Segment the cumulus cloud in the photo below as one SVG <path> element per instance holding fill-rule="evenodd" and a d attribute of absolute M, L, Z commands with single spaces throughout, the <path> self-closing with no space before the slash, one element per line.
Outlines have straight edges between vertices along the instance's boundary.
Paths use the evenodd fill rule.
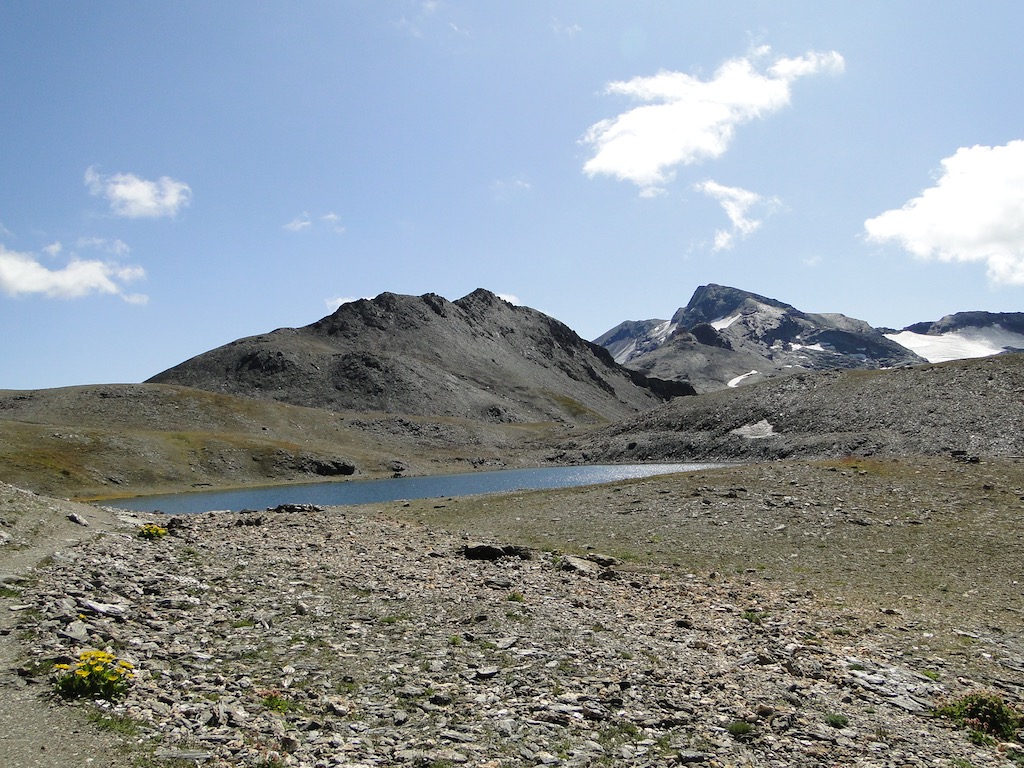
<path fill-rule="evenodd" d="M 192 193 L 190 188 L 186 183 L 164 176 L 155 181 L 146 180 L 129 173 L 119 173 L 107 176 L 100 174 L 93 165 L 85 171 L 84 182 L 92 195 L 104 198 L 109 202 L 111 210 L 115 215 L 128 218 L 147 218 L 174 217 L 183 208 L 190 204 Z"/>
<path fill-rule="evenodd" d="M 1024 141 L 1016 140 L 1002 146 L 978 146 L 959 148 L 954 155 L 941 160 L 941 171 L 934 185 L 898 209 L 889 210 L 864 222 L 868 239 L 875 242 L 895 242 L 917 258 L 951 262 L 985 262 L 989 280 L 997 284 L 1024 285 Z"/>
<path fill-rule="evenodd" d="M 103 294 L 116 295 L 131 303 L 144 303 L 147 299 L 144 295 L 126 293 L 123 285 L 142 278 L 146 275 L 142 267 L 73 257 L 62 268 L 52 269 L 42 265 L 32 254 L 10 251 L 0 244 L 0 291 L 12 297 L 36 294 L 50 298 L 65 299 L 78 298 L 92 294 Z"/>
<path fill-rule="evenodd" d="M 591 177 L 602 174 L 637 184 L 645 196 L 657 195 L 674 177 L 676 168 L 719 157 L 727 150 L 739 125 L 775 112 L 789 104 L 792 84 L 798 78 L 822 72 L 838 73 L 844 69 L 844 58 L 837 52 L 810 52 L 798 58 L 779 58 L 761 71 L 757 64 L 771 53 L 764 46 L 750 56 L 727 61 L 706 81 L 681 72 L 663 71 L 651 76 L 613 82 L 606 87 L 606 94 L 624 96 L 643 103 L 612 118 L 595 123 L 585 133 L 582 142 L 592 148 L 594 154 L 584 165 L 584 172 Z"/>
<path fill-rule="evenodd" d="M 758 229 L 764 221 L 749 215 L 752 209 L 758 208 L 770 212 L 779 205 L 777 198 L 766 198 L 759 194 L 737 187 L 729 187 L 710 180 L 694 185 L 694 188 L 720 203 L 732 226 L 732 230 L 720 230 L 716 232 L 714 250 L 721 250 L 731 248 L 737 238 L 742 239 L 747 237 Z"/>
<path fill-rule="evenodd" d="M 517 295 L 506 293 L 497 293 L 496 295 L 501 299 L 506 302 L 515 306 L 520 306 L 523 304 Z"/>

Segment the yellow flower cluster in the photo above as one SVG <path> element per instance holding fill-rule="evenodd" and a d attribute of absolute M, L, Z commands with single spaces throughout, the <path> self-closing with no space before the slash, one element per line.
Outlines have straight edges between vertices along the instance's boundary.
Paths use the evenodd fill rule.
<path fill-rule="evenodd" d="M 118 659 L 110 652 L 101 650 L 88 650 L 80 652 L 78 661 L 74 665 L 56 664 L 54 668 L 58 671 L 56 686 L 58 693 L 66 698 L 87 698 L 112 700 L 126 694 L 134 675 L 133 666 L 130 662 Z"/>
<path fill-rule="evenodd" d="M 160 526 L 154 523 L 145 523 L 138 528 L 138 535 L 143 538 L 151 540 L 154 540 L 162 538 L 167 535 L 168 531 L 165 527 Z"/>

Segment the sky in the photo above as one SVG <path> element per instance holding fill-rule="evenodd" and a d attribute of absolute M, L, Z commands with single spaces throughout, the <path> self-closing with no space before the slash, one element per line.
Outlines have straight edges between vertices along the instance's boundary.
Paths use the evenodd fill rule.
<path fill-rule="evenodd" d="M 785 0 L 654 2 L 409 0 L 97 2 L 0 1 L 0 390 L 142 381 L 180 362 L 238 338 L 313 323 L 345 301 L 389 292 L 457 299 L 481 287 L 551 315 L 591 340 L 624 320 L 668 318 L 704 283 L 721 283 L 778 299 L 807 312 L 838 312 L 892 329 L 966 310 L 1024 311 L 1024 47 L 1024 4 L 1017 2 L 792 2 Z"/>

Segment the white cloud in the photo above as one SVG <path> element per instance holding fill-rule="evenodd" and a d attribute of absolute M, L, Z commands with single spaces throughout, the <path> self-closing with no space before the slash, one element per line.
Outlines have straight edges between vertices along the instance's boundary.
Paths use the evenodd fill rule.
<path fill-rule="evenodd" d="M 584 30 L 581 25 L 577 23 L 564 23 L 556 18 L 552 20 L 551 27 L 554 33 L 558 35 L 564 35 L 571 38 L 573 38 Z"/>
<path fill-rule="evenodd" d="M 63 249 L 62 242 L 56 241 L 42 248 L 42 250 L 50 256 L 55 257 L 60 254 Z"/>
<path fill-rule="evenodd" d="M 0 245 L 0 291 L 12 297 L 23 295 L 38 294 L 51 298 L 66 299 L 77 298 L 96 293 L 116 295 L 131 303 L 144 303 L 147 297 L 137 294 L 125 294 L 122 285 L 143 278 L 146 274 L 141 267 L 94 260 L 84 260 L 74 257 L 61 269 L 51 269 L 44 266 L 30 254 L 11 251 Z"/>
<path fill-rule="evenodd" d="M 864 222 L 868 239 L 879 243 L 894 241 L 916 257 L 947 262 L 986 262 L 989 279 L 994 283 L 1024 285 L 1024 141 L 1016 140 L 1002 146 L 978 146 L 959 148 L 953 156 L 941 160 L 942 171 L 935 184 L 899 208 L 887 211 Z"/>
<path fill-rule="evenodd" d="M 328 212 L 328 213 L 320 217 L 320 221 L 332 228 L 334 232 L 341 234 L 346 231 L 346 227 L 340 223 L 341 221 L 340 216 L 333 212 Z"/>
<path fill-rule="evenodd" d="M 522 304 L 521 300 L 516 295 L 507 293 L 497 293 L 496 295 L 501 299 L 506 302 L 515 306 L 521 306 Z"/>
<path fill-rule="evenodd" d="M 304 212 L 304 213 L 294 218 L 286 224 L 284 226 L 285 229 L 293 232 L 298 232 L 309 228 L 312 224 L 309 214 Z"/>
<path fill-rule="evenodd" d="M 183 182 L 164 176 L 155 181 L 146 180 L 129 173 L 120 173 L 108 176 L 98 173 L 94 165 L 85 171 L 84 180 L 91 194 L 105 198 L 110 204 L 111 210 L 115 215 L 130 218 L 148 218 L 173 217 L 183 208 L 190 204 L 192 193 L 190 187 Z"/>
<path fill-rule="evenodd" d="M 791 83 L 800 77 L 821 72 L 842 72 L 845 62 L 838 52 L 809 52 L 803 57 L 778 59 L 763 72 L 758 70 L 755 60 L 768 55 L 770 51 L 764 46 L 749 57 L 728 60 L 706 81 L 680 72 L 662 71 L 654 75 L 609 83 L 605 93 L 625 96 L 644 103 L 613 118 L 600 121 L 589 128 L 581 141 L 595 151 L 584 167 L 584 172 L 591 177 L 602 174 L 635 183 L 646 197 L 657 194 L 674 178 L 676 166 L 690 165 L 721 156 L 732 141 L 737 126 L 777 111 L 790 103 Z"/>
<path fill-rule="evenodd" d="M 748 215 L 751 210 L 756 207 L 764 209 L 769 213 L 779 205 L 777 198 L 765 198 L 761 195 L 738 187 L 729 187 L 710 180 L 694 185 L 695 189 L 718 201 L 732 224 L 732 230 L 720 230 L 716 232 L 714 250 L 721 250 L 731 248 L 737 238 L 744 239 L 757 230 L 763 224 L 763 219 L 756 219 Z"/>
<path fill-rule="evenodd" d="M 361 299 L 371 300 L 375 297 L 368 296 L 358 297 L 346 296 L 348 297 L 337 297 L 324 299 L 324 302 L 330 312 L 336 311 L 340 306 L 357 301 Z"/>
<path fill-rule="evenodd" d="M 329 212 L 318 217 L 315 222 L 308 212 L 304 212 L 284 225 L 284 229 L 293 232 L 299 232 L 312 228 L 316 222 L 329 227 L 335 232 L 340 234 L 345 232 L 346 228 L 340 223 L 341 219 L 335 212 Z"/>
<path fill-rule="evenodd" d="M 501 179 L 494 181 L 491 185 L 491 190 L 495 197 L 500 200 L 508 199 L 510 196 L 529 192 L 533 189 L 530 182 L 518 176 L 507 179 Z"/>
<path fill-rule="evenodd" d="M 103 251 L 118 256 L 124 256 L 130 253 L 130 247 L 125 243 L 119 239 L 111 239 L 96 237 L 80 237 L 76 242 L 76 247 L 83 249 L 89 249 Z"/>

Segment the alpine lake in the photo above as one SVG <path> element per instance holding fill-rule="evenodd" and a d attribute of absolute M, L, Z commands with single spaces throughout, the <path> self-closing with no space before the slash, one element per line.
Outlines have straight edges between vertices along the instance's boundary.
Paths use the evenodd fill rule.
<path fill-rule="evenodd" d="M 415 499 L 453 497 L 591 485 L 668 474 L 704 470 L 724 466 L 719 463 L 673 463 L 665 464 L 581 465 L 487 471 L 428 476 L 400 477 L 375 480 L 352 480 L 258 487 L 218 491 L 198 491 L 166 495 L 142 496 L 108 502 L 110 506 L 133 511 L 158 511 L 171 514 L 200 513 L 210 511 L 238 511 L 270 508 L 283 504 L 315 504 L 323 506 L 342 506 Z"/>

